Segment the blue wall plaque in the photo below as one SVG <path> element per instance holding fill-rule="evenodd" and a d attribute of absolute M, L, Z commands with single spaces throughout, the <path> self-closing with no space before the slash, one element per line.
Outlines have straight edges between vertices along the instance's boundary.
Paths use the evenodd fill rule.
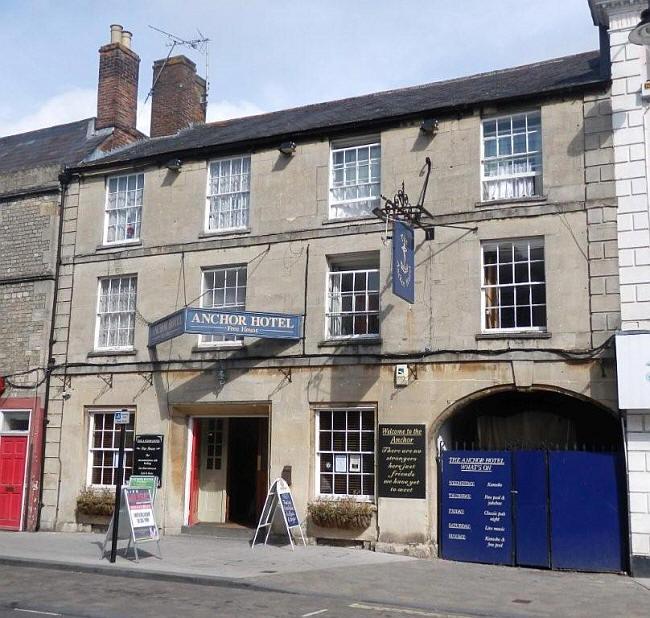
<path fill-rule="evenodd" d="M 444 451 L 442 455 L 441 546 L 443 559 L 496 564 L 513 564 L 511 489 L 511 453 L 503 451 Z"/>
<path fill-rule="evenodd" d="M 414 230 L 400 221 L 395 221 L 393 229 L 392 277 L 392 289 L 394 294 L 412 304 L 415 302 L 415 288 L 414 284 L 415 276 L 414 251 Z"/>

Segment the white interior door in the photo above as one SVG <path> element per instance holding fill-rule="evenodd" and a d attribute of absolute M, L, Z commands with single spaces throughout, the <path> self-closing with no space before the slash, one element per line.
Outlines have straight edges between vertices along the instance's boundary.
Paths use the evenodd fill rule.
<path fill-rule="evenodd" d="M 226 519 L 227 442 L 228 418 L 213 418 L 202 420 L 199 484 L 198 517 L 199 521 L 204 522 L 224 523 Z"/>

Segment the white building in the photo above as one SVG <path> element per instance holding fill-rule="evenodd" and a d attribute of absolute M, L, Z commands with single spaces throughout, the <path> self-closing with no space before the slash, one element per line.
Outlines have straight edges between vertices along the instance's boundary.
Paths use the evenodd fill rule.
<path fill-rule="evenodd" d="M 629 35 L 639 22 L 641 13 L 649 4 L 641 0 L 589 0 L 594 23 L 608 34 L 611 59 L 611 106 L 616 187 L 621 311 L 621 330 L 617 337 L 617 363 L 619 390 L 619 405 L 623 412 L 626 428 L 632 571 L 636 575 L 650 574 L 650 245 L 648 187 L 650 144 L 647 114 L 650 107 L 650 49 L 630 43 Z"/>

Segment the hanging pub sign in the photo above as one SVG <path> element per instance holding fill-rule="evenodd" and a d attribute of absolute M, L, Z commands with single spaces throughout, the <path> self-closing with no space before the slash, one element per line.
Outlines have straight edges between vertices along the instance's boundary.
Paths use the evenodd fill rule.
<path fill-rule="evenodd" d="M 399 220 L 395 220 L 393 228 L 392 276 L 392 290 L 394 294 L 412 304 L 415 302 L 415 288 L 414 281 L 415 277 L 414 246 L 414 233 L 413 229 Z"/>
<path fill-rule="evenodd" d="M 187 307 L 155 322 L 149 326 L 148 346 L 151 347 L 184 333 L 208 335 L 234 335 L 265 338 L 292 339 L 301 339 L 303 316 L 296 314 L 288 314 L 261 312 L 231 311 L 226 310 L 195 308 Z"/>
<path fill-rule="evenodd" d="M 163 436 L 154 434 L 141 434 L 135 436 L 134 445 L 133 475 L 138 476 L 157 477 L 157 487 L 161 486 L 163 462 Z"/>
<path fill-rule="evenodd" d="M 405 498 L 424 499 L 426 495 L 426 468 L 425 425 L 415 424 L 392 424 L 390 425 L 379 425 L 378 491 L 379 497 L 390 498 Z"/>

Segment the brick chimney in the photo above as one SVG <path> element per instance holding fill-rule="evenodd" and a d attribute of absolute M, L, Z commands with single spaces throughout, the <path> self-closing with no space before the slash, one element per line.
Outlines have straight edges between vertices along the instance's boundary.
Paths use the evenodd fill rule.
<path fill-rule="evenodd" d="M 156 137 L 172 135 L 194 123 L 204 123 L 206 116 L 206 81 L 196 74 L 196 64 L 185 56 L 181 55 L 155 61 L 153 67 L 152 105 L 151 114 L 150 137 Z"/>
<path fill-rule="evenodd" d="M 100 49 L 96 129 L 114 127 L 113 137 L 102 146 L 103 150 L 116 147 L 142 136 L 136 129 L 137 111 L 138 79 L 140 57 L 131 50 L 131 33 L 122 29 L 122 25 L 111 25 L 111 42 Z"/>

